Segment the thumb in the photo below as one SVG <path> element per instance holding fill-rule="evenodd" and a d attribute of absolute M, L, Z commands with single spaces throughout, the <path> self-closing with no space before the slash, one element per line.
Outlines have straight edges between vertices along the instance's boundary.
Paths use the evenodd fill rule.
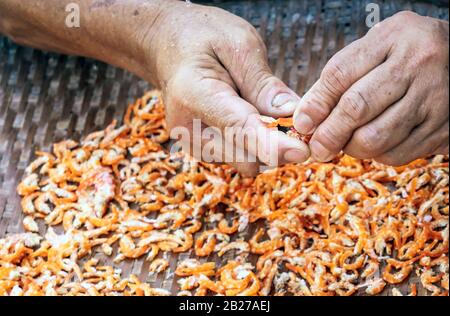
<path fill-rule="evenodd" d="M 244 44 L 240 49 L 225 53 L 218 57 L 220 58 L 222 63 L 229 73 L 240 93 L 241 97 L 251 104 L 258 110 L 260 114 L 273 117 L 281 117 L 292 116 L 300 100 L 299 96 L 289 88 L 279 79 L 273 75 L 267 61 L 267 54 L 266 49 L 262 41 L 252 45 L 250 40 L 250 43 Z"/>

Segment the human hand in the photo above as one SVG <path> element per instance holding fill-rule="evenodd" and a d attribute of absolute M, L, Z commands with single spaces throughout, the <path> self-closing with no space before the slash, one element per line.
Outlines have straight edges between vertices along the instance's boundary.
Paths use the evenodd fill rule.
<path fill-rule="evenodd" d="M 185 142 L 191 147 L 191 154 L 198 159 L 211 158 L 216 162 L 229 162 L 245 175 L 258 174 L 260 163 L 272 165 L 305 161 L 309 156 L 309 148 L 301 141 L 276 130 L 267 128 L 259 115 L 275 117 L 292 116 L 300 98 L 271 73 L 267 61 L 266 49 L 256 30 L 246 21 L 221 9 L 171 0 L 133 0 L 123 1 L 79 0 L 75 1 L 80 13 L 80 27 L 72 28 L 65 26 L 67 0 L 38 0 L 25 4 L 19 0 L 3 0 L 0 5 L 0 30 L 18 43 L 64 53 L 92 57 L 128 70 L 145 79 L 163 91 L 169 130 L 182 127 L 191 135 Z M 247 139 L 236 137 L 227 146 L 224 131 L 230 127 L 243 130 L 252 130 L 255 136 Z M 201 120 L 199 135 L 208 136 L 194 143 L 193 119 Z M 201 151 L 207 147 L 215 149 L 206 156 Z"/>
<path fill-rule="evenodd" d="M 324 68 L 320 78 L 302 99 L 294 115 L 294 125 L 300 133 L 313 134 L 310 145 L 312 157 L 319 161 L 328 161 L 341 151 L 358 158 L 373 158 L 378 161 L 390 165 L 403 165 L 417 158 L 435 154 L 448 154 L 449 148 L 449 27 L 447 22 L 427 17 L 423 17 L 411 12 L 401 12 L 383 21 L 375 26 L 362 38 L 354 42 L 335 55 Z"/>
<path fill-rule="evenodd" d="M 303 142 L 274 129 L 268 129 L 259 115 L 275 117 L 292 116 L 300 98 L 283 83 L 272 74 L 268 66 L 266 48 L 256 30 L 246 21 L 223 10 L 216 8 L 176 2 L 167 10 L 162 13 L 150 36 L 143 41 L 147 59 L 148 80 L 152 81 L 162 89 L 166 110 L 166 118 L 169 129 L 184 127 L 193 135 L 194 131 L 193 119 L 201 119 L 201 130 L 211 127 L 217 128 L 208 130 L 215 136 L 203 138 L 201 144 L 192 144 L 192 138 L 189 139 L 191 152 L 197 158 L 205 160 L 205 157 L 199 155 L 206 144 L 212 140 L 216 150 L 212 155 L 215 162 L 228 161 L 246 176 L 252 176 L 258 173 L 260 164 L 274 165 L 274 161 L 269 158 L 275 154 L 275 164 L 282 164 L 290 162 L 302 162 L 309 157 L 309 149 Z M 224 132 L 228 127 L 254 131 L 257 144 L 251 141 L 232 140 L 234 148 L 250 155 L 256 160 L 237 161 L 225 147 Z"/>

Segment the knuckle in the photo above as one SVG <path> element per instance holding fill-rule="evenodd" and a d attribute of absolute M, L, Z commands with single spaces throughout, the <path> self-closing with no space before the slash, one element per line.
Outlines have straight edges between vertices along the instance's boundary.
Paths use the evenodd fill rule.
<path fill-rule="evenodd" d="M 342 105 L 340 109 L 345 120 L 349 120 L 353 124 L 358 123 L 364 120 L 368 113 L 370 106 L 368 102 L 368 97 L 366 97 L 364 93 L 359 91 L 351 90 L 342 97 Z"/>
<path fill-rule="evenodd" d="M 236 70 L 236 83 L 245 91 L 240 91 L 247 95 L 253 94 L 257 94 L 257 91 L 263 88 L 268 85 L 272 75 L 269 68 L 264 59 L 255 61 L 248 57 L 253 54 L 254 49 L 244 45 L 234 57 L 232 62 L 233 66 Z"/>
<path fill-rule="evenodd" d="M 255 114 L 250 115 L 246 117 L 233 113 L 230 113 L 222 115 L 219 119 L 221 123 L 219 125 L 224 128 L 227 127 L 233 128 L 246 129 L 249 125 L 251 120 L 253 120 Z"/>
<path fill-rule="evenodd" d="M 408 10 L 404 10 L 395 14 L 394 17 L 401 19 L 408 19 L 412 17 L 418 15 L 412 11 Z"/>
<path fill-rule="evenodd" d="M 262 41 L 262 40 L 259 34 L 252 25 L 245 21 L 244 22 L 236 31 L 236 37 L 237 41 L 246 46 L 253 48 L 261 45 Z"/>
<path fill-rule="evenodd" d="M 441 44 L 433 40 L 429 40 L 424 47 L 424 48 L 419 51 L 417 51 L 413 60 L 413 67 L 422 67 L 430 63 L 434 63 L 437 60 L 441 60 L 445 57 L 444 50 Z M 448 54 L 447 57 L 448 59 Z"/>
<path fill-rule="evenodd" d="M 411 20 L 417 18 L 419 15 L 413 11 L 405 10 L 397 13 L 392 16 L 392 21 L 395 21 L 402 24 L 411 22 Z"/>
<path fill-rule="evenodd" d="M 323 70 L 321 75 L 321 79 L 325 87 L 328 91 L 334 95 L 338 95 L 347 89 L 345 88 L 350 85 L 349 79 L 350 77 L 346 70 L 347 68 L 343 62 L 341 62 L 339 58 L 335 56 L 327 63 Z"/>
<path fill-rule="evenodd" d="M 323 102 L 319 102 L 320 98 L 318 97 L 316 98 L 313 94 L 313 98 L 311 100 L 307 100 L 301 108 L 301 111 L 309 116 L 318 120 L 321 120 L 327 117 L 329 113 L 330 112 L 328 107 L 323 105 Z"/>
<path fill-rule="evenodd" d="M 245 72 L 243 83 L 245 83 L 241 87 L 241 92 L 244 97 L 248 97 L 248 99 L 255 103 L 256 106 L 261 107 L 266 103 L 263 101 L 267 91 L 274 87 L 278 85 L 278 80 L 269 72 L 263 68 L 258 68 L 256 69 L 250 69 Z"/>
<path fill-rule="evenodd" d="M 361 149 L 361 151 L 368 155 L 372 157 L 376 156 L 382 150 L 386 143 L 386 139 L 385 138 L 380 131 L 372 127 L 368 126 L 359 129 L 354 133 L 353 140 L 357 147 Z"/>
<path fill-rule="evenodd" d="M 342 138 L 338 132 L 337 132 L 336 128 L 328 126 L 320 126 L 314 135 L 315 140 L 319 141 L 325 148 L 331 152 L 339 152 L 342 148 Z"/>
<path fill-rule="evenodd" d="M 382 33 L 386 36 L 388 36 L 394 32 L 400 32 L 413 23 L 415 18 L 419 15 L 411 11 L 405 10 L 406 11 L 401 11 L 386 19 L 380 23 L 381 27 L 376 29 L 372 28 L 369 32 L 377 33 L 380 29 Z"/>
<path fill-rule="evenodd" d="M 406 27 L 412 23 L 414 23 L 414 21 L 419 15 L 416 13 L 412 11 L 404 10 L 406 11 L 401 11 L 395 14 L 391 17 L 388 19 L 386 19 L 386 24 L 395 26 L 395 28 L 402 28 Z"/>
<path fill-rule="evenodd" d="M 252 90 L 256 90 L 258 91 L 254 91 L 255 93 L 263 89 L 268 85 L 269 85 L 272 78 L 271 74 L 265 69 L 262 67 L 253 67 L 249 66 L 245 73 L 244 80 L 244 82 L 247 82 L 256 83 L 256 88 L 252 87 Z"/>
<path fill-rule="evenodd" d="M 411 79 L 411 73 L 407 71 L 405 71 L 403 63 L 392 63 L 388 68 L 388 72 L 390 80 L 394 86 L 394 84 L 401 84 L 405 82 L 409 82 Z"/>

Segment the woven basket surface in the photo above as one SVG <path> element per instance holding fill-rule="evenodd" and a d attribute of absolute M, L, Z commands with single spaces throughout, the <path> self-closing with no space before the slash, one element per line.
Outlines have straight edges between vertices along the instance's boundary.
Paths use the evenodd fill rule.
<path fill-rule="evenodd" d="M 92 131 L 103 129 L 115 118 L 120 122 L 127 106 L 151 87 L 147 83 L 127 72 L 99 62 L 79 57 L 71 57 L 49 53 L 18 46 L 0 36 L 0 238 L 6 235 L 23 231 L 20 201 L 15 189 L 23 174 L 25 168 L 35 157 L 35 150 L 50 151 L 52 143 L 69 138 L 78 140 Z M 203 1 L 226 9 L 250 21 L 259 31 L 268 47 L 270 63 L 274 73 L 300 94 L 304 93 L 318 77 L 322 68 L 333 54 L 352 41 L 364 35 L 368 30 L 365 25 L 366 5 L 369 1 L 345 0 L 314 0 L 300 1 L 292 0 L 262 1 Z M 448 6 L 438 6 L 442 1 L 427 3 L 404 1 L 379 1 L 383 18 L 405 9 L 412 10 L 424 15 L 448 19 Z M 173 274 L 177 260 L 189 257 L 190 253 L 172 257 L 170 267 L 164 274 L 151 278 L 147 276 L 147 264 L 143 260 L 127 261 L 120 264 L 125 275 L 133 273 L 157 286 L 174 290 Z M 46 229 L 42 224 L 41 233 Z"/>

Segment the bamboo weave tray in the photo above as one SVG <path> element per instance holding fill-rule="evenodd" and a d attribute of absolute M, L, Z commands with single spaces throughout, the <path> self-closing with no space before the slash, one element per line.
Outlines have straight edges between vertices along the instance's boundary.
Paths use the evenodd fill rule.
<path fill-rule="evenodd" d="M 0 37 L 0 237 L 22 231 L 22 216 L 19 197 L 15 192 L 16 185 L 22 176 L 24 169 L 34 157 L 35 150 L 50 151 L 52 143 L 69 138 L 78 140 L 92 131 L 102 129 L 113 119 L 120 121 L 128 104 L 150 88 L 148 84 L 125 71 L 89 59 L 52 54 L 17 46 L 5 38 Z M 269 49 L 270 64 L 275 73 L 300 94 L 304 93 L 318 77 L 323 66 L 332 55 L 347 44 L 365 34 L 365 6 L 368 1 L 347 0 L 325 1 L 314 0 L 304 1 L 287 0 L 281 1 L 210 1 L 247 19 L 259 30 Z M 147 264 L 141 260 L 124 262 L 120 265 L 125 275 L 133 273 L 153 284 L 170 290 L 174 288 L 173 275 L 177 260 L 189 257 L 188 253 L 171 258 L 170 269 L 158 277 L 149 279 L 147 275 Z M 383 18 L 405 9 L 413 10 L 421 14 L 448 19 L 448 7 L 440 7 L 430 4 L 402 1 L 379 1 Z"/>

